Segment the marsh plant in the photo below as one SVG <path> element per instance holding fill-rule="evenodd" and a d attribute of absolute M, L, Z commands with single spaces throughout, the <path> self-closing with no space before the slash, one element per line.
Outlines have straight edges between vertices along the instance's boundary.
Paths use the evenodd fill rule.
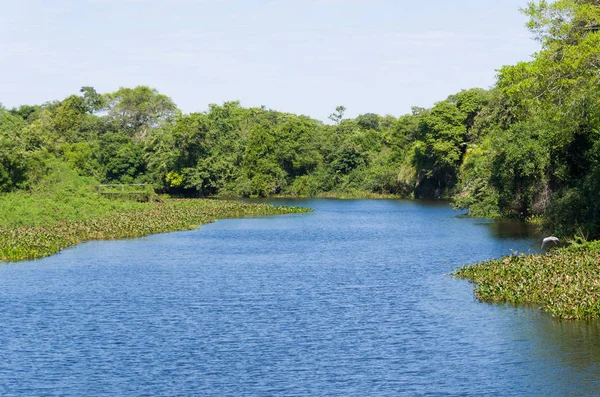
<path fill-rule="evenodd" d="M 545 255 L 514 255 L 463 267 L 454 272 L 454 276 L 472 281 L 475 285 L 475 294 L 481 301 L 505 303 L 536 305 L 556 317 L 568 319 L 578 319 L 587 320 L 600 318 L 600 241 L 599 241 L 557 250 Z"/>
<path fill-rule="evenodd" d="M 7 226 L 0 226 L 0 261 L 15 261 L 40 258 L 54 254 L 64 249 L 85 241 L 134 238 L 159 233 L 194 229 L 201 225 L 225 218 L 303 213 L 311 210 L 306 208 L 296 207 L 275 206 L 267 204 L 245 204 L 231 201 L 199 199 L 187 200 L 178 200 L 170 199 L 160 203 L 139 204 L 134 207 L 111 212 L 97 218 L 75 220 L 69 219 L 41 225 Z"/>

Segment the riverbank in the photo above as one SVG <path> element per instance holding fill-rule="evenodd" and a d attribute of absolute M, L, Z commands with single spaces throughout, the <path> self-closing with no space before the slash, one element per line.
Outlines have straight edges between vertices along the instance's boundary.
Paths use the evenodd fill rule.
<path fill-rule="evenodd" d="M 265 199 L 338 199 L 343 200 L 366 199 L 392 200 L 397 199 L 403 199 L 410 200 L 411 198 L 404 196 L 392 194 L 387 194 L 359 191 L 354 191 L 352 192 L 324 192 L 313 196 L 307 195 L 279 194 L 271 195 L 267 197 L 262 197 Z M 218 195 L 210 197 L 217 199 L 231 199 L 236 200 L 252 198 L 259 198 L 257 197 L 247 197 L 232 195 Z"/>
<path fill-rule="evenodd" d="M 475 284 L 475 294 L 480 301 L 526 305 L 535 305 L 556 317 L 566 319 L 590 320 L 600 318 L 600 241 L 560 249 L 544 255 L 509 256 L 472 265 L 465 266 L 452 273 L 456 277 L 468 280 Z"/>
<path fill-rule="evenodd" d="M 246 204 L 230 201 L 199 199 L 178 200 L 167 199 L 160 203 L 138 203 L 133 207 L 126 207 L 106 213 L 96 218 L 80 219 L 69 219 L 43 224 L 30 224 L 18 226 L 0 226 L 0 261 L 17 261 L 42 258 L 56 253 L 64 249 L 86 241 L 135 238 L 153 234 L 194 229 L 203 224 L 213 222 L 218 219 L 300 213 L 313 211 L 309 208 L 277 206 L 266 204 Z"/>
<path fill-rule="evenodd" d="M 391 194 L 385 194 L 369 192 L 359 191 L 352 192 L 326 192 L 320 193 L 313 197 L 309 196 L 287 195 L 276 195 L 272 197 L 277 198 L 286 198 L 290 199 L 299 198 L 313 198 L 336 199 L 379 199 L 383 200 L 392 199 L 406 199 L 408 198 L 399 195 Z"/>

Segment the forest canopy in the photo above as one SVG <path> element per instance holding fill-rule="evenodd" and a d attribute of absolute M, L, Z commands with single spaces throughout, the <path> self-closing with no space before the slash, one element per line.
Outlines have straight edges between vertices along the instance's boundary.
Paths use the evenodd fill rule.
<path fill-rule="evenodd" d="M 330 115 L 331 125 L 306 116 L 260 108 L 244 108 L 237 101 L 209 105 L 207 111 L 183 114 L 172 100 L 151 87 L 122 88 L 112 93 L 98 93 L 93 87 L 82 87 L 80 92 L 58 101 L 9 109 L 0 106 L 0 192 L 31 189 L 58 159 L 80 175 L 95 179 L 99 183 L 148 183 L 164 193 L 193 196 L 257 196 L 284 195 L 314 196 L 324 193 L 360 192 L 390 194 L 413 198 L 451 198 L 456 207 L 469 209 L 472 215 L 526 219 L 539 218 L 558 234 L 581 233 L 596 237 L 600 234 L 600 0 L 561 0 L 531 2 L 522 10 L 529 18 L 528 28 L 543 47 L 529 61 L 499 68 L 496 85 L 488 90 L 476 88 L 457 92 L 428 109 L 414 107 L 411 113 L 399 117 L 369 113 L 345 119 L 343 106 L 338 106 Z"/>

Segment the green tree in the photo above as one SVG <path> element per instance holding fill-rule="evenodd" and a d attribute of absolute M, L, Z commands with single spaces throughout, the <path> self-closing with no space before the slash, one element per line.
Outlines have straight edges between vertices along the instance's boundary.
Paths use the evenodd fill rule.
<path fill-rule="evenodd" d="M 445 195 L 456 183 L 460 165 L 465 148 L 466 129 L 465 124 L 466 116 L 456 105 L 448 101 L 438 102 L 429 112 L 420 116 L 418 136 L 414 146 L 413 163 L 417 172 L 416 197 L 439 197 Z"/>
<path fill-rule="evenodd" d="M 105 95 L 106 110 L 110 119 L 115 123 L 117 127 L 125 132 L 130 136 L 138 140 L 144 140 L 147 136 L 150 129 L 158 127 L 163 122 L 169 120 L 177 114 L 178 110 L 173 101 L 165 95 L 161 94 L 155 89 L 145 86 L 138 86 L 132 89 L 130 88 L 121 88 L 116 92 Z"/>
<path fill-rule="evenodd" d="M 86 107 L 86 111 L 87 111 L 93 114 L 100 111 L 106 107 L 106 100 L 107 98 L 100 94 L 96 92 L 95 88 L 88 86 L 83 86 L 80 91 L 83 95 L 83 99 Z"/>
<path fill-rule="evenodd" d="M 25 123 L 22 118 L 7 111 L 0 105 L 0 192 L 5 192 L 13 190 L 23 186 L 27 179 L 28 163 L 27 157 L 20 136 L 20 130 L 24 127 Z"/>
<path fill-rule="evenodd" d="M 167 190 L 175 188 L 195 189 L 198 193 L 203 195 L 213 193 L 207 183 L 207 176 L 203 170 L 199 169 L 198 163 L 209 155 L 209 150 L 206 139 L 210 129 L 210 124 L 206 114 L 198 113 L 177 117 L 173 123 L 156 130 L 152 133 L 146 143 L 148 168 L 157 184 Z"/>
<path fill-rule="evenodd" d="M 329 119 L 333 121 L 334 123 L 339 124 L 343 119 L 344 114 L 346 110 L 347 109 L 343 106 L 337 106 L 334 113 L 333 113 L 329 115 Z"/>
<path fill-rule="evenodd" d="M 278 165 L 276 155 L 276 142 L 272 133 L 267 126 L 257 125 L 251 130 L 243 157 L 242 168 L 243 174 L 248 183 L 244 188 L 249 189 L 243 192 L 246 195 L 262 197 L 279 193 L 284 185 L 285 173 Z"/>
<path fill-rule="evenodd" d="M 98 158 L 103 170 L 103 182 L 118 181 L 124 183 L 132 183 L 137 178 L 142 175 L 146 167 L 144 159 L 144 153 L 142 145 L 137 142 L 132 138 L 122 133 L 114 132 L 103 134 L 97 142 L 93 152 L 98 153 Z"/>
<path fill-rule="evenodd" d="M 276 150 L 277 160 L 281 167 L 290 178 L 293 178 L 310 173 L 324 160 L 319 149 L 320 142 L 318 138 L 319 126 L 313 121 L 304 117 L 295 117 L 278 126 L 275 133 L 277 141 Z"/>

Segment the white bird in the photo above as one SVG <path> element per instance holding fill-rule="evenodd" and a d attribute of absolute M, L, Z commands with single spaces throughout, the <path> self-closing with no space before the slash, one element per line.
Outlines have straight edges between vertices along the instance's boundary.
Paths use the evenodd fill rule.
<path fill-rule="evenodd" d="M 543 239 L 541 247 L 543 249 L 549 249 L 553 247 L 558 246 L 560 247 L 560 241 L 557 237 L 551 236 Z"/>

